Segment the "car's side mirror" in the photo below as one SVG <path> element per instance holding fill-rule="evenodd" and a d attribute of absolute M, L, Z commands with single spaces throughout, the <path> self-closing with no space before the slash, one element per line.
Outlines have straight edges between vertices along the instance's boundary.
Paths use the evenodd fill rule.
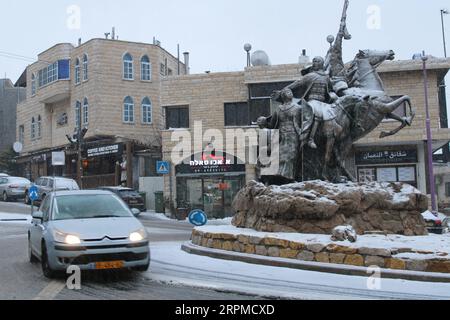
<path fill-rule="evenodd" d="M 140 210 L 136 208 L 132 208 L 131 211 L 135 217 L 139 216 L 141 212 Z"/>
<path fill-rule="evenodd" d="M 33 212 L 32 217 L 33 219 L 37 219 L 42 221 L 43 219 L 43 213 L 40 211 L 35 211 L 37 212 Z"/>

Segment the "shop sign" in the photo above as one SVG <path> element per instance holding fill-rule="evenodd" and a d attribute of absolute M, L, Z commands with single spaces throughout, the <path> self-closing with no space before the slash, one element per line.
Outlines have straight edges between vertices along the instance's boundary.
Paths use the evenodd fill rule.
<path fill-rule="evenodd" d="M 44 162 L 48 159 L 47 158 L 46 154 L 42 154 L 38 156 L 34 156 L 31 158 L 31 162 L 34 163 Z"/>
<path fill-rule="evenodd" d="M 190 161 L 184 161 L 183 164 L 176 166 L 176 174 L 192 174 L 209 173 L 213 174 L 217 173 L 240 172 L 245 172 L 245 165 L 235 157 L 230 155 L 224 154 L 220 156 L 200 154 L 201 155 L 192 155 Z"/>
<path fill-rule="evenodd" d="M 123 146 L 120 144 L 114 144 L 112 145 L 99 146 L 97 147 L 89 148 L 86 150 L 86 154 L 87 158 L 100 157 L 112 155 L 121 154 L 123 153 Z"/>
<path fill-rule="evenodd" d="M 357 152 L 355 157 L 356 165 L 365 165 L 382 164 L 405 163 L 417 163 L 418 161 L 417 150 L 410 149 L 408 150 L 393 150 L 375 151 L 361 152 Z"/>

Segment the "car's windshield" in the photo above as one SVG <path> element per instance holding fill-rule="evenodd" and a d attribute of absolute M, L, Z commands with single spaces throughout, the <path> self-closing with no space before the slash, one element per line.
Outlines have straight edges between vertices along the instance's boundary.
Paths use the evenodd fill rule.
<path fill-rule="evenodd" d="M 89 219 L 95 218 L 114 217 L 132 217 L 131 213 L 126 205 L 114 195 L 105 195 L 102 194 L 98 195 L 70 195 L 58 196 L 55 198 L 53 212 L 53 220 Z"/>
<path fill-rule="evenodd" d="M 30 181 L 24 178 L 10 178 L 9 181 L 11 183 L 29 184 L 30 184 Z"/>
<path fill-rule="evenodd" d="M 58 188 L 66 188 L 70 190 L 79 190 L 79 188 L 76 182 L 72 180 L 66 179 L 55 179 L 56 183 L 55 187 Z"/>
<path fill-rule="evenodd" d="M 136 191 L 132 190 L 120 190 L 119 192 L 121 197 L 139 197 L 139 195 Z"/>

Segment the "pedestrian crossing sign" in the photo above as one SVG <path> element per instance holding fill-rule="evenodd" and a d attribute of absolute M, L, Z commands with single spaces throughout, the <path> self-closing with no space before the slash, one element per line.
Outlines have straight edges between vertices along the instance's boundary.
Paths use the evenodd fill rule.
<path fill-rule="evenodd" d="M 157 161 L 157 173 L 160 174 L 169 174 L 169 170 L 170 166 L 169 162 L 165 161 Z"/>

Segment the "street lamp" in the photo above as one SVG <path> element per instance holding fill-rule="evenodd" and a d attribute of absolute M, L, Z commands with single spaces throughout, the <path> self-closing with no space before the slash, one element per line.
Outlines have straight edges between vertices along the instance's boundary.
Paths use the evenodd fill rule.
<path fill-rule="evenodd" d="M 428 164 L 429 186 L 430 191 L 431 195 L 432 213 L 437 217 L 438 216 L 437 211 L 436 197 L 435 186 L 435 182 L 433 166 L 432 138 L 430 116 L 429 112 L 428 95 L 428 80 L 427 75 L 426 62 L 428 58 L 425 54 L 424 50 L 421 58 L 423 62 L 423 71 L 424 85 L 425 99 L 426 121 L 427 143 L 427 149 L 428 155 L 427 159 Z"/>
<path fill-rule="evenodd" d="M 442 9 L 440 10 L 441 14 L 442 32 L 443 37 L 444 53 L 444 57 L 447 58 L 446 45 L 445 33 L 444 20 L 443 18 L 444 14 L 449 14 L 450 12 L 446 9 Z"/>

